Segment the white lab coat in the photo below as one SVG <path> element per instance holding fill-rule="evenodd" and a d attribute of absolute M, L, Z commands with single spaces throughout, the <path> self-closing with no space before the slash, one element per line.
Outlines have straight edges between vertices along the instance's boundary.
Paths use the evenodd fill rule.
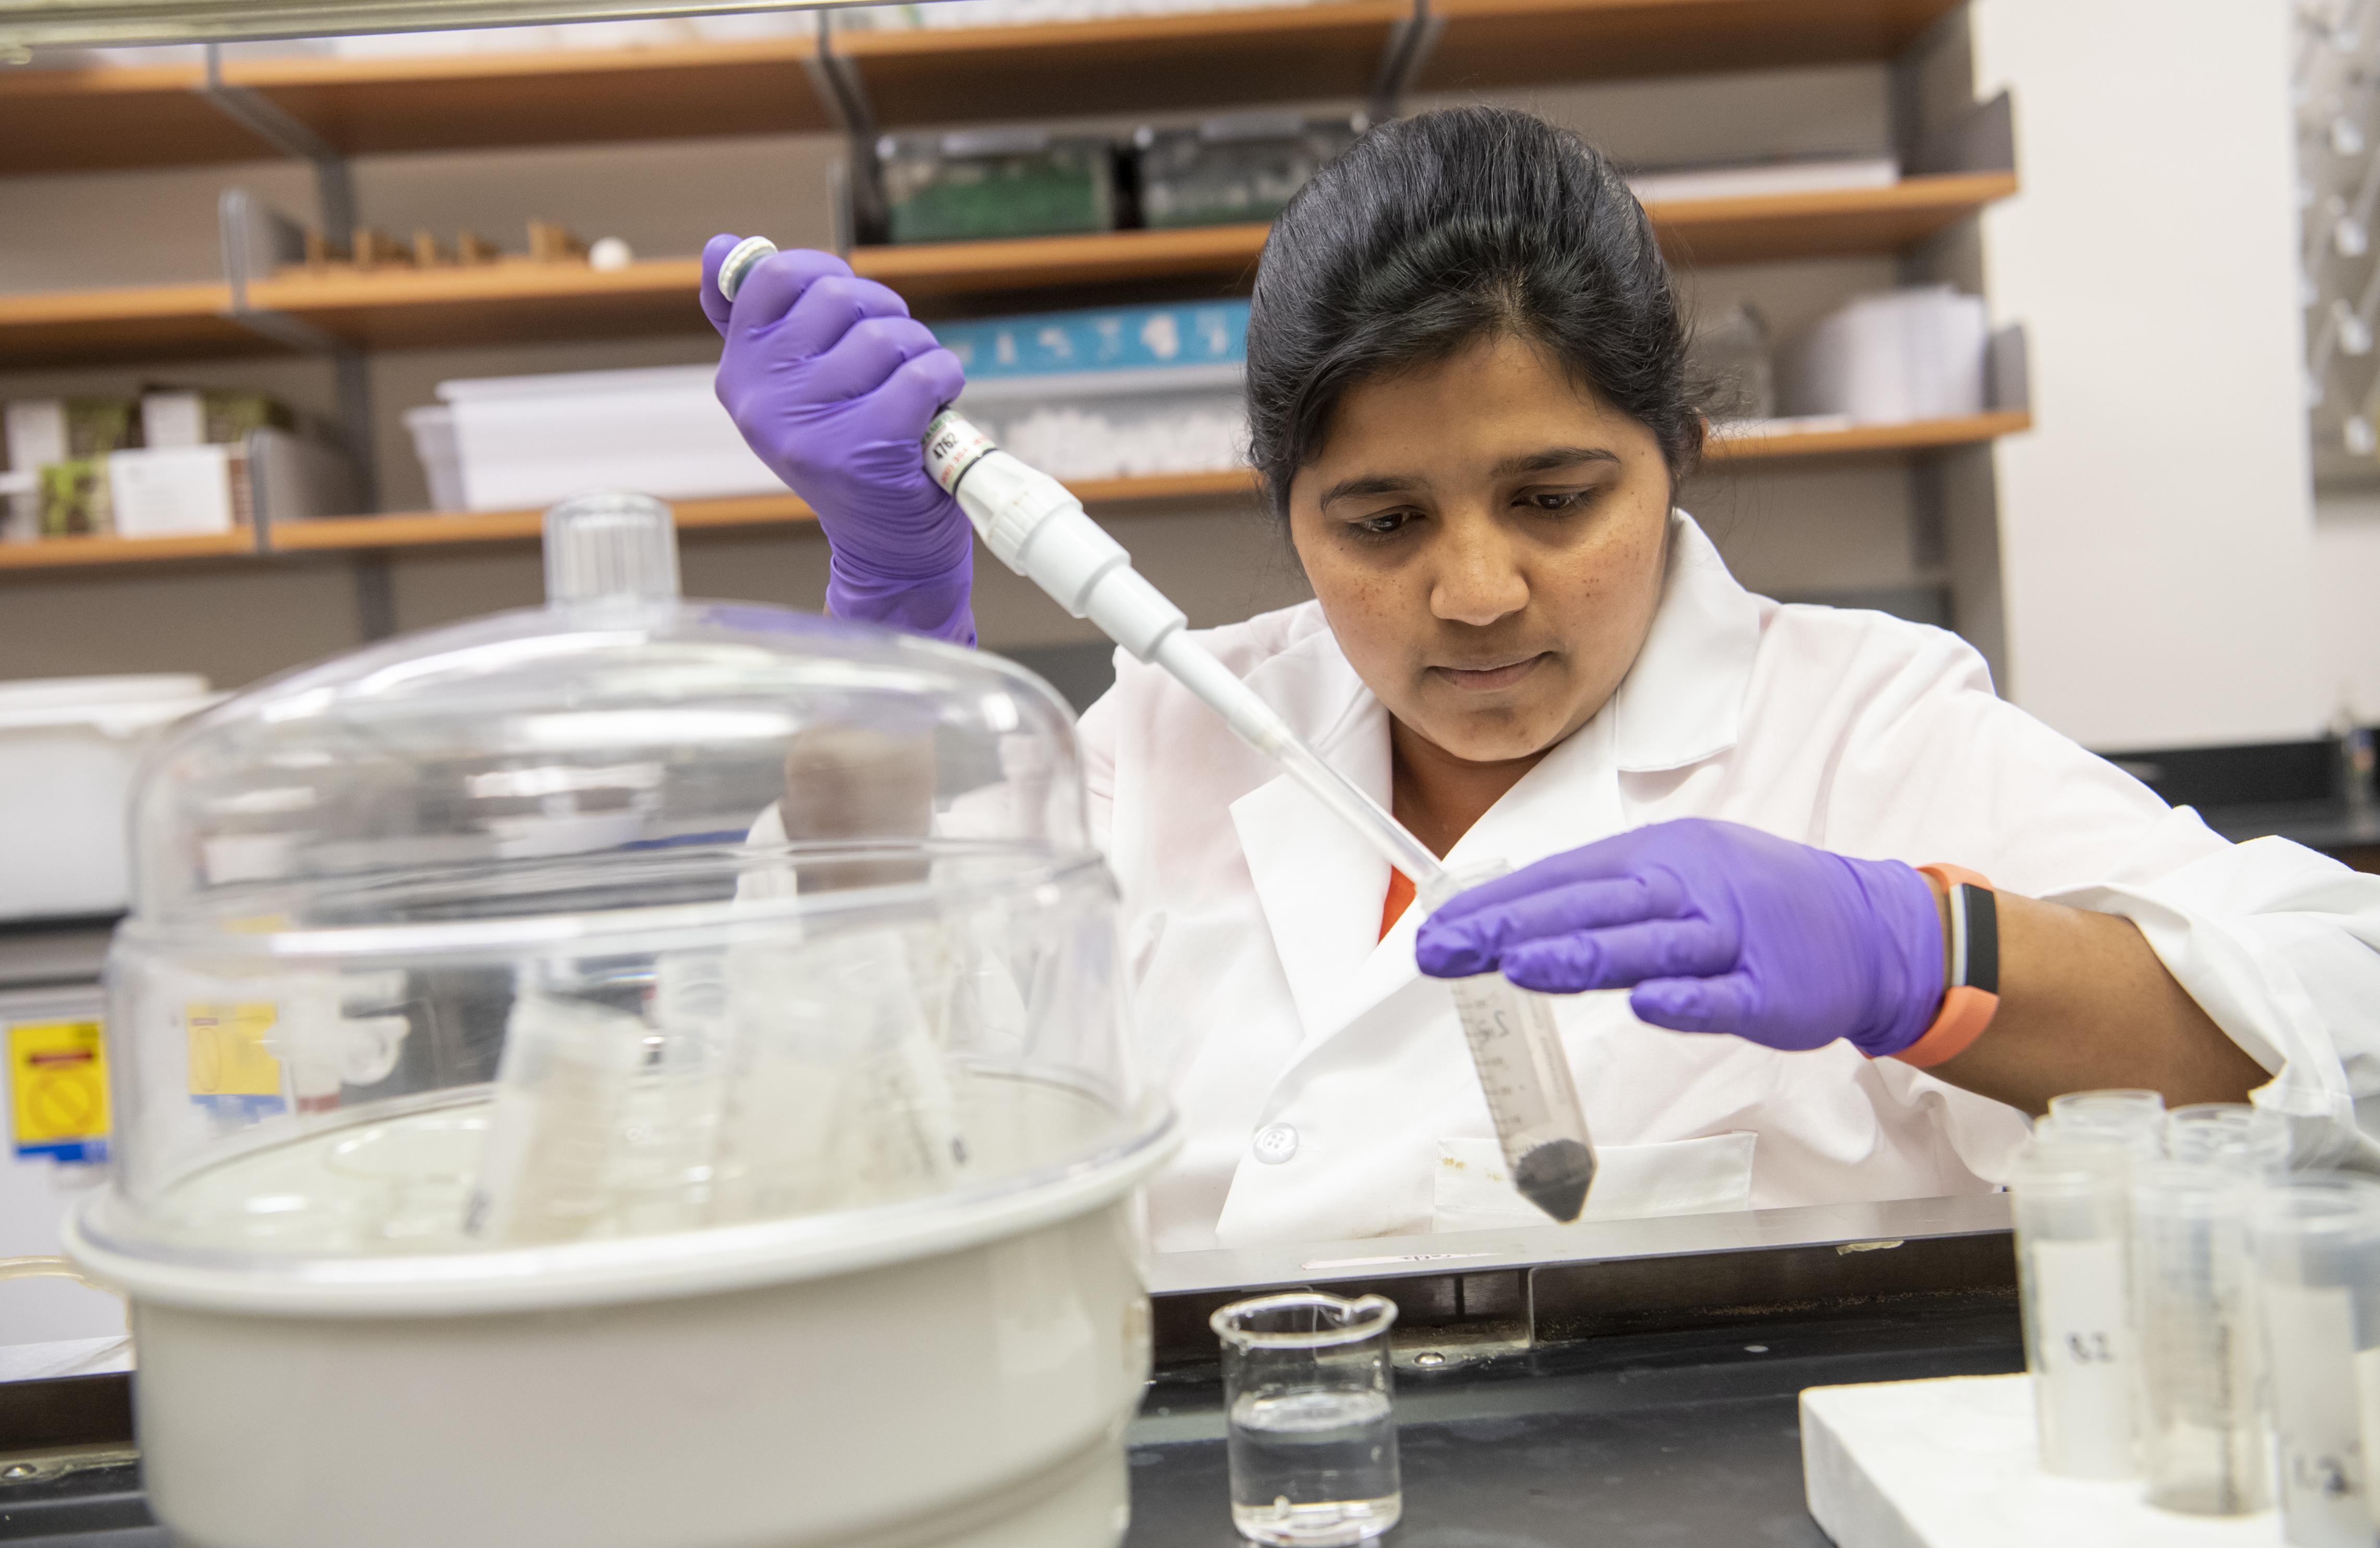
<path fill-rule="evenodd" d="M 2353 1096 L 2380 1092 L 2380 881 L 2277 838 L 2238 846 L 1993 694 L 1985 663 L 1955 635 L 1873 613 L 1778 603 L 1742 590 L 1692 518 L 1678 513 L 1665 591 L 1642 653 L 1611 701 L 1495 804 L 1447 858 L 1528 862 L 1640 824 L 1690 816 L 1728 819 L 1853 856 L 1965 864 L 2005 890 L 2132 918 L 2176 978 L 2277 1080 L 2258 1095 L 2353 1145 Z M 1119 680 L 1080 725 L 1093 831 L 1121 883 L 1140 1035 L 1185 1122 L 1186 1147 L 1149 1190 L 1154 1242 L 1168 1250 L 1495 1225 L 1536 1218 L 1501 1180 L 1493 1133 L 1446 988 L 1416 973 L 1412 945 L 1418 907 L 1379 939 L 1387 863 L 1166 676 L 1118 652 Z M 1636 1021 L 1620 993 L 1563 999 L 1558 1016 L 1602 1164 L 1591 1216 L 1939 1195 L 1990 1188 L 2027 1126 L 2016 1110 L 1844 1044 L 1785 1054 L 1727 1036 L 1676 1033 Z M 1207 643 L 1334 763 L 1386 804 L 1391 781 L 1388 721 L 1311 603 L 1207 633 Z"/>

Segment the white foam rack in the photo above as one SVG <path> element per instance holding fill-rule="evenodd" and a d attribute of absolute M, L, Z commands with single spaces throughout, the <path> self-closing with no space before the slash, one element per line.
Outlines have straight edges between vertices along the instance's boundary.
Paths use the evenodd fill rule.
<path fill-rule="evenodd" d="M 2041 1471 L 2030 1378 L 2021 1374 L 1810 1388 L 1802 1392 L 1800 1408 L 1806 1496 L 1812 1516 L 1839 1548 L 2278 1548 L 2285 1542 L 2277 1511 L 2221 1519 L 2179 1515 L 2145 1504 L 2138 1482 L 2070 1480 Z"/>

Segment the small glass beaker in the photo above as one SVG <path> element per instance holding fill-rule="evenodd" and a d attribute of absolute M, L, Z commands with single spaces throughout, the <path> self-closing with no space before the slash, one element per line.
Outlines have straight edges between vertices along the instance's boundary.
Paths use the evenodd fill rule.
<path fill-rule="evenodd" d="M 1209 1320 L 1222 1345 L 1232 1518 L 1239 1534 L 1257 1542 L 1306 1548 L 1364 1542 L 1388 1530 L 1401 1518 L 1402 1504 L 1389 1334 L 1398 1310 L 1387 1298 L 1372 1294 L 1352 1300 L 1320 1293 L 1291 1292 L 1243 1300 L 1218 1310 Z"/>
<path fill-rule="evenodd" d="M 2290 1121 L 2280 1113 L 2242 1103 L 2202 1103 L 2174 1109 L 2168 1118 L 2167 1141 L 2168 1155 L 2177 1162 L 2203 1162 L 2231 1166 L 2260 1181 L 2280 1182 L 2288 1176 L 2291 1150 Z"/>

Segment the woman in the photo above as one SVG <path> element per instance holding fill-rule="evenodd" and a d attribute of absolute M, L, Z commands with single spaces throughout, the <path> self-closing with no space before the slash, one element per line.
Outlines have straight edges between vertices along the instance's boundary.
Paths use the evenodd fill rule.
<path fill-rule="evenodd" d="M 1209 646 L 1450 863 L 1500 858 L 1521 868 L 1418 920 L 1409 885 L 1168 678 L 1130 660 L 1082 725 L 1095 824 L 1123 889 L 1141 1019 L 1187 1124 L 1186 1150 L 1150 1192 L 1158 1245 L 1172 1249 L 1523 1222 L 1445 993 L 1426 978 L 1493 970 L 1552 993 L 1601 1161 L 1590 1216 L 1918 1196 L 1984 1188 L 2049 1095 L 2095 1086 L 2153 1086 L 2174 1103 L 2258 1099 L 2299 1117 L 2304 1149 L 2356 1152 L 2353 1096 L 2380 1091 L 2380 882 L 2277 839 L 2237 847 L 1993 695 L 1983 662 L 1951 634 L 1872 614 L 1778 604 L 1742 591 L 1672 494 L 1702 448 L 1671 284 L 1641 207 L 1597 152 L 1527 115 L 1472 107 L 1383 126 L 1319 174 L 1276 222 L 1255 284 L 1246 366 L 1253 456 L 1317 600 L 1209 633 Z M 732 237 L 709 245 L 703 303 L 725 337 L 719 393 L 754 449 L 819 511 L 832 547 L 830 610 L 972 642 L 968 525 L 922 471 L 917 439 L 962 372 L 895 297 L 823 253 L 781 253 L 747 277 L 731 311 L 710 283 Z M 1954 895 L 1935 861 L 1990 878 Z"/>

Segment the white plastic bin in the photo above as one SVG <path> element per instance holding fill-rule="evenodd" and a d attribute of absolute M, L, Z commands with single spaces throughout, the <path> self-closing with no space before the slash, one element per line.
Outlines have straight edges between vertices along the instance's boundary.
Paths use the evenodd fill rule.
<path fill-rule="evenodd" d="M 1813 325 L 1779 350 L 1775 363 L 1779 411 L 1788 416 L 1845 415 L 1859 423 L 1900 422 L 1979 414 L 1985 408 L 1985 366 L 1990 329 L 1985 301 L 1945 286 L 1928 286 L 1859 297 Z"/>
<path fill-rule="evenodd" d="M 459 512 L 467 509 L 460 447 L 452 407 L 443 403 L 406 409 L 402 417 L 422 465 L 432 509 L 441 512 Z"/>
<path fill-rule="evenodd" d="M 780 493 L 783 486 L 748 448 L 715 394 L 713 366 L 697 365 L 452 381 L 438 384 L 437 393 L 447 408 L 460 474 L 458 509 L 496 510 L 542 506 L 587 489 L 634 488 L 669 500 Z"/>
<path fill-rule="evenodd" d="M 0 684 L 0 920 L 80 917 L 121 912 L 128 903 L 126 806 L 134 763 L 150 736 L 212 701 L 206 679 L 197 676 L 156 675 L 43 679 Z"/>

